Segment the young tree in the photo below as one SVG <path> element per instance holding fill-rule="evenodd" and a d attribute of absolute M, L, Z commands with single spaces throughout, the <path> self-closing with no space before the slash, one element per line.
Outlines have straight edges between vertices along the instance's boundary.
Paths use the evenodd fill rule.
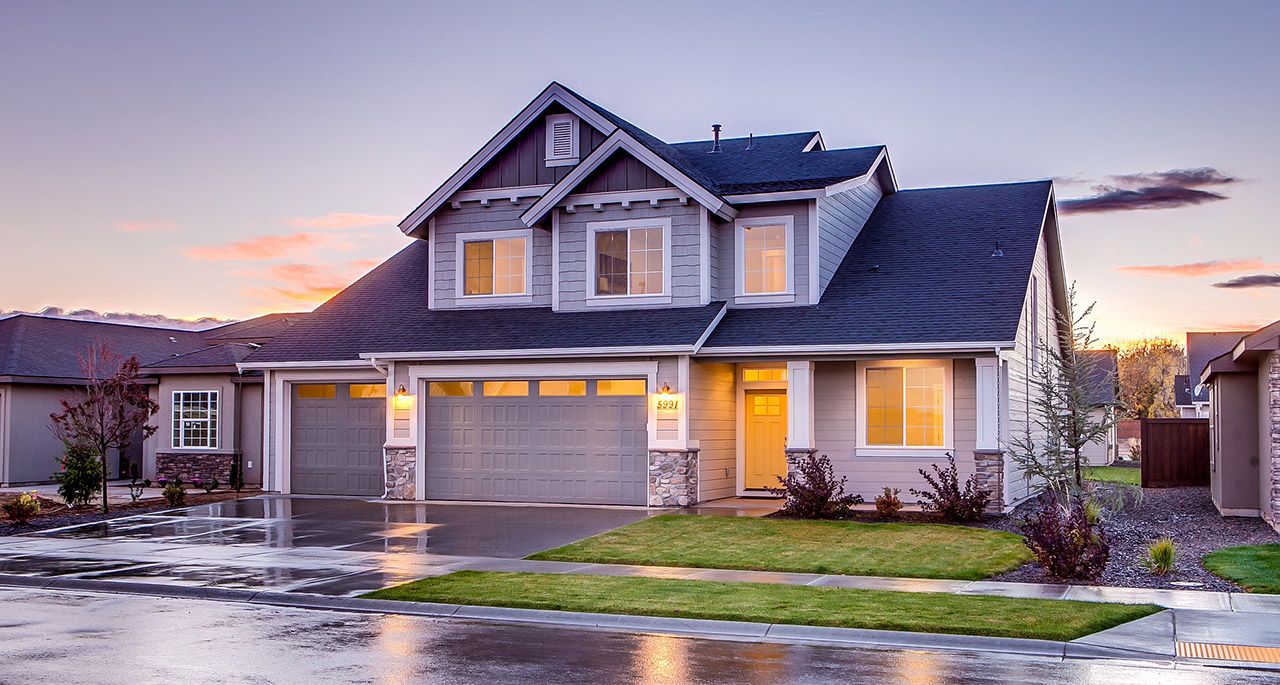
<path fill-rule="evenodd" d="M 160 406 L 148 396 L 146 387 L 138 382 L 140 364 L 134 356 L 124 359 L 102 343 L 93 343 L 80 359 L 82 371 L 88 381 L 83 398 L 77 401 L 61 400 L 62 410 L 50 415 L 53 431 L 64 444 L 82 446 L 93 451 L 101 461 L 101 492 L 103 513 L 108 512 L 107 489 L 107 454 L 111 449 L 123 450 L 129 447 L 136 432 L 140 431 L 144 440 L 158 429 L 146 423 L 158 410 Z"/>
<path fill-rule="evenodd" d="M 1103 440 L 1115 419 L 1108 413 L 1096 414 L 1105 383 L 1115 383 L 1109 372 L 1099 370 L 1100 357 L 1090 349 L 1096 344 L 1095 325 L 1091 320 L 1093 305 L 1078 310 L 1076 289 L 1073 284 L 1069 290 L 1067 310 L 1060 313 L 1057 344 L 1045 344 L 1040 352 L 1044 362 L 1031 371 L 1032 404 L 1024 434 L 1011 440 L 1012 458 L 1029 477 L 1041 479 L 1051 489 L 1062 493 L 1083 488 L 1082 451 L 1086 445 Z"/>
<path fill-rule="evenodd" d="M 1132 419 L 1151 418 L 1173 418 L 1177 416 L 1174 395 L 1174 376 L 1185 372 L 1186 366 L 1185 352 L 1180 344 L 1166 338 L 1148 338 L 1129 343 L 1118 351 L 1118 368 L 1121 402 L 1128 417 Z"/>

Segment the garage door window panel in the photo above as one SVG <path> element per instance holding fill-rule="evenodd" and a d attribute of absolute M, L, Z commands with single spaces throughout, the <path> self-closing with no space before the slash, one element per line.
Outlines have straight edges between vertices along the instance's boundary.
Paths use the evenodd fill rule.
<path fill-rule="evenodd" d="M 606 380 L 599 380 L 596 384 L 598 396 L 644 396 L 646 392 L 646 381 L 639 379 L 610 379 Z"/>
<path fill-rule="evenodd" d="M 529 395 L 529 381 L 487 381 L 483 383 L 483 395 L 486 397 L 525 397 Z"/>

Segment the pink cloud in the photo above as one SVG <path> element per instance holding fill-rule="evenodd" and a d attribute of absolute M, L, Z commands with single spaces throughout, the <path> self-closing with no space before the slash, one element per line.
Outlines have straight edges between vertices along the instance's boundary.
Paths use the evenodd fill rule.
<path fill-rule="evenodd" d="M 196 261 L 257 261 L 275 259 L 292 256 L 323 246 L 331 246 L 346 250 L 352 246 L 348 243 L 338 243 L 330 234 L 300 232 L 295 234 L 280 236 L 265 236 L 218 245 L 189 248 L 182 253 L 189 258 Z"/>
<path fill-rule="evenodd" d="M 1276 265 L 1267 264 L 1260 257 L 1250 259 L 1218 260 L 1191 263 L 1160 265 L 1135 265 L 1118 267 L 1116 271 L 1146 276 L 1189 278 L 1254 270 L 1280 268 Z"/>
<path fill-rule="evenodd" d="M 337 212 L 315 217 L 298 217 L 286 219 L 287 224 L 295 227 L 317 229 L 340 229 L 364 227 L 393 224 L 397 223 L 397 217 L 392 215 L 384 215 L 361 213 L 347 213 Z"/>
<path fill-rule="evenodd" d="M 112 224 L 118 230 L 125 233 L 139 233 L 162 232 L 175 230 L 178 226 L 175 222 L 167 221 L 120 221 Z"/>
<path fill-rule="evenodd" d="M 260 270 L 240 272 L 240 276 L 255 278 L 267 282 L 267 284 L 242 290 L 242 294 L 260 301 L 269 309 L 276 310 L 303 305 L 315 306 L 325 301 L 345 288 L 362 275 L 380 263 L 377 259 L 362 259 L 335 266 L 305 263 L 289 263 L 272 265 Z"/>

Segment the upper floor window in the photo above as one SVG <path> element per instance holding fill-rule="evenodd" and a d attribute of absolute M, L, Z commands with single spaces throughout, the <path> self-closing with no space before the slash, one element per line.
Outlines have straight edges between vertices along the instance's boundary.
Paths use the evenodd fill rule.
<path fill-rule="evenodd" d="M 669 270 L 670 251 L 669 246 L 670 219 L 654 220 L 632 220 L 613 222 L 595 222 L 590 225 L 594 247 L 593 274 L 595 296 L 661 295 L 665 293 Z"/>
<path fill-rule="evenodd" d="M 458 261 L 461 271 L 459 296 L 495 296 L 527 294 L 530 242 L 531 236 L 528 230 L 505 231 L 463 234 L 458 235 Z"/>
<path fill-rule="evenodd" d="M 793 218 L 789 216 L 779 217 L 764 217 L 737 221 L 737 290 L 739 296 L 770 295 L 787 295 L 793 292 L 792 258 L 793 252 Z"/>
<path fill-rule="evenodd" d="M 546 163 L 547 167 L 572 165 L 579 162 L 579 119 L 571 114 L 556 114 L 546 117 Z"/>
<path fill-rule="evenodd" d="M 865 447 L 918 448 L 942 448 L 948 446 L 951 370 L 950 361 L 886 361 L 860 363 L 859 385 L 860 445 Z"/>
<path fill-rule="evenodd" d="M 218 445 L 218 427 L 219 391 L 175 391 L 172 395 L 173 402 L 172 423 L 172 448 L 195 448 L 216 449 Z"/>

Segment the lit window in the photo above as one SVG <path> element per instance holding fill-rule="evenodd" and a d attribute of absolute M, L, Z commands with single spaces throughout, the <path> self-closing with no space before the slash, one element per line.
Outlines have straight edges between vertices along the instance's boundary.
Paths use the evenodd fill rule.
<path fill-rule="evenodd" d="M 940 447 L 944 445 L 945 371 L 942 366 L 870 367 L 865 371 L 866 445 L 873 446 Z"/>
<path fill-rule="evenodd" d="M 526 237 L 512 237 L 495 239 L 463 240 L 463 269 L 464 295 L 470 296 L 485 295 L 517 295 L 526 293 Z"/>
<path fill-rule="evenodd" d="M 470 397 L 474 395 L 473 382 L 430 382 L 428 388 L 428 397 Z"/>
<path fill-rule="evenodd" d="M 754 416 L 782 416 L 783 395 L 753 395 L 752 411 Z"/>
<path fill-rule="evenodd" d="M 348 397 L 352 399 L 369 398 L 386 398 L 386 384 L 378 384 L 350 384 L 348 391 Z"/>
<path fill-rule="evenodd" d="M 646 392 L 646 381 L 639 379 L 626 379 L 624 380 L 601 380 L 597 381 L 597 396 L 643 396 Z"/>
<path fill-rule="evenodd" d="M 334 399 L 336 395 L 336 386 L 332 384 L 307 384 L 295 386 L 298 399 Z"/>
<path fill-rule="evenodd" d="M 174 391 L 173 396 L 173 423 L 172 446 L 176 448 L 199 448 L 214 449 L 218 447 L 218 391 Z"/>
<path fill-rule="evenodd" d="M 529 383 L 526 381 L 488 381 L 483 383 L 483 395 L 487 397 L 521 397 L 528 396 L 529 392 Z"/>
<path fill-rule="evenodd" d="M 765 368 L 745 368 L 743 371 L 743 382 L 775 382 L 787 380 L 787 369 L 784 367 L 767 367 Z"/>
<path fill-rule="evenodd" d="M 586 380 L 544 380 L 539 382 L 539 396 L 586 396 Z"/>
<path fill-rule="evenodd" d="M 787 289 L 787 278 L 788 260 L 786 244 L 786 227 L 782 225 L 744 227 L 742 231 L 743 248 L 743 293 L 750 294 L 784 293 Z"/>
<path fill-rule="evenodd" d="M 664 229 L 660 226 L 599 231 L 595 232 L 596 282 L 595 294 L 602 296 L 660 294 L 664 292 Z"/>

